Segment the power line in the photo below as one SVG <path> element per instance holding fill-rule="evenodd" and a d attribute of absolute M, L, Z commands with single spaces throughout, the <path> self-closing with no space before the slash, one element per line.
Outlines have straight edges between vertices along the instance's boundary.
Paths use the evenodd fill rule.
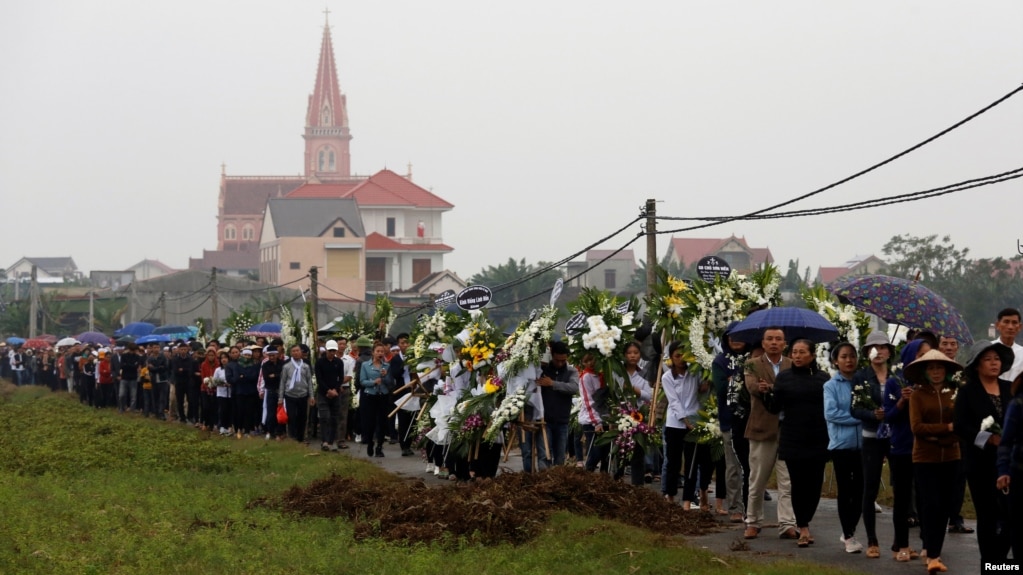
<path fill-rule="evenodd" d="M 514 280 L 495 286 L 491 288 L 492 293 L 496 293 L 538 277 L 544 273 L 557 268 L 578 256 L 614 237 L 643 218 L 641 214 L 614 232 L 592 243 L 581 250 L 561 260 L 549 264 L 522 276 Z"/>
<path fill-rule="evenodd" d="M 914 192 L 834 206 L 765 214 L 748 217 L 726 217 L 718 216 L 696 217 L 684 217 L 658 216 L 657 219 L 680 221 L 760 220 L 810 216 L 859 210 L 938 197 L 952 193 L 1003 182 L 1018 178 L 1023 177 L 1023 167 L 998 174 L 963 181 L 948 185 L 921 191 Z M 680 230 L 667 230 L 657 232 L 658 234 L 675 232 Z"/>
<path fill-rule="evenodd" d="M 244 289 L 239 289 L 229 288 L 218 285 L 218 291 L 225 291 L 237 293 L 241 293 L 265 291 L 285 287 L 300 282 L 309 278 L 309 274 L 305 275 L 292 281 L 286 283 L 258 288 Z"/>
<path fill-rule="evenodd" d="M 1023 90 L 1023 84 L 976 112 L 932 136 L 878 163 L 826 186 L 786 201 L 739 216 L 730 217 L 725 219 L 674 230 L 662 231 L 657 233 L 676 233 L 712 227 L 731 222 L 750 218 L 797 202 L 819 194 L 855 179 L 886 165 L 936 140 L 976 118 L 1004 102 Z"/>

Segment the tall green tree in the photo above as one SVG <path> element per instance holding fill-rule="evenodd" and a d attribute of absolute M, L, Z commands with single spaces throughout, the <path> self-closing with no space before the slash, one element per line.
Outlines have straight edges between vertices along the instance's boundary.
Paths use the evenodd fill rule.
<path fill-rule="evenodd" d="M 1001 258 L 973 260 L 968 258 L 969 248 L 956 248 L 950 236 L 931 235 L 924 237 L 901 235 L 892 237 L 885 245 L 882 252 L 888 257 L 887 266 L 880 271 L 884 274 L 911 279 L 919 278 L 920 283 L 947 299 L 959 312 L 969 327 L 975 339 L 986 339 L 989 325 L 994 322 L 998 311 L 1007 307 L 1019 307 L 1023 302 L 1023 266 L 1011 262 L 1021 260 L 1017 254 L 1011 261 Z"/>

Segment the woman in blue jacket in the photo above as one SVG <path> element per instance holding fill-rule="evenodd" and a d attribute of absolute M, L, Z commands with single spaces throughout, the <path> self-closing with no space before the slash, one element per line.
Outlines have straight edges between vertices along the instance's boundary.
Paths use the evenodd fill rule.
<path fill-rule="evenodd" d="M 862 426 L 860 420 L 851 414 L 853 379 L 857 364 L 857 350 L 851 343 L 843 342 L 831 351 L 831 361 L 840 372 L 824 384 L 824 411 L 830 440 L 828 448 L 833 465 L 837 486 L 837 507 L 843 533 L 842 538 L 847 552 L 853 553 L 861 551 L 863 546 L 855 540 L 854 535 L 861 514 L 863 490 L 863 480 L 861 459 L 862 439 Z M 872 545 L 877 545 L 875 540 Z"/>

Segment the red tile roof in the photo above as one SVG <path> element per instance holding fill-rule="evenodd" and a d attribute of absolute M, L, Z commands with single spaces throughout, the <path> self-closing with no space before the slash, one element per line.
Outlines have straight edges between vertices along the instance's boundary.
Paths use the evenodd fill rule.
<path fill-rule="evenodd" d="M 774 259 L 769 248 L 751 248 L 744 237 L 733 236 L 721 239 L 701 238 L 671 238 L 671 248 L 675 253 L 677 258 L 686 266 L 693 264 L 703 257 L 715 254 L 729 242 L 733 239 L 752 254 L 752 264 L 759 265 L 766 263 L 772 263 Z"/>
<path fill-rule="evenodd" d="M 223 215 L 257 215 L 262 213 L 269 198 L 283 197 L 306 182 L 302 176 L 291 176 L 289 177 L 226 177 L 224 181 L 224 202 Z"/>
<path fill-rule="evenodd" d="M 448 252 L 453 251 L 453 248 L 444 244 L 406 244 L 395 241 L 382 235 L 377 232 L 373 232 L 366 237 L 365 248 L 367 252 L 372 251 L 441 251 Z"/>
<path fill-rule="evenodd" d="M 838 279 L 851 271 L 851 269 L 847 267 L 819 267 L 817 279 L 824 284 L 828 284 Z"/>
<path fill-rule="evenodd" d="M 390 170 L 384 169 L 374 175 L 350 191 L 346 197 L 354 197 L 360 207 L 375 206 L 408 206 L 422 208 L 451 209 L 453 205 L 438 196 Z"/>
<path fill-rule="evenodd" d="M 358 186 L 361 182 L 356 181 L 348 183 L 322 184 L 308 183 L 299 187 L 287 194 L 286 198 L 290 199 L 297 198 L 316 198 L 335 199 L 347 197 L 353 189 Z"/>

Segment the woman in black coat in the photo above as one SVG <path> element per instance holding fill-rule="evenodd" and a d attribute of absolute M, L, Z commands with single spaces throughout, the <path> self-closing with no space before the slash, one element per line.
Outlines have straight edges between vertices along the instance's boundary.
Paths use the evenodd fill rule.
<path fill-rule="evenodd" d="M 773 413 L 784 412 L 784 418 L 781 422 L 778 457 L 786 463 L 792 484 L 792 506 L 800 532 L 797 545 L 804 548 L 814 541 L 808 528 L 820 501 L 829 441 L 827 425 L 824 415 L 824 385 L 830 377 L 815 365 L 815 346 L 810 340 L 800 339 L 793 342 L 790 354 L 793 364 L 790 370 L 780 372 L 775 380 L 773 396 L 766 406 Z"/>
<path fill-rule="evenodd" d="M 1006 506 L 996 485 L 998 475 L 996 466 L 997 450 L 1001 437 L 1000 428 L 1012 397 L 1009 382 L 998 379 L 999 375 L 1013 366 L 1013 354 L 1011 349 L 996 342 L 983 341 L 974 345 L 964 371 L 965 383 L 959 390 L 955 401 L 954 430 L 961 440 L 961 450 L 971 494 L 977 517 L 977 534 L 981 563 L 1005 563 L 1010 545 L 1009 530 L 999 528 L 1000 523 L 1007 525 Z M 999 427 L 984 428 L 986 419 Z"/>

